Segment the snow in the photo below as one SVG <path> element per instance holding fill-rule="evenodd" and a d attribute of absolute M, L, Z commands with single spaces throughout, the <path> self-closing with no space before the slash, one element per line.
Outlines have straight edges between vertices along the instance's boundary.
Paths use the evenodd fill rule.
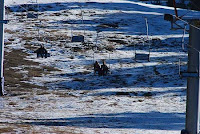
<path fill-rule="evenodd" d="M 12 19 L 9 24 L 4 27 L 19 32 L 15 34 L 5 33 L 5 43 L 11 37 L 15 39 L 13 43 L 5 46 L 8 52 L 14 49 L 21 49 L 29 54 L 26 59 L 40 63 L 40 67 L 44 65 L 54 67 L 61 71 L 53 71 L 49 74 L 44 75 L 40 77 L 34 77 L 29 81 L 24 82 L 48 87 L 50 91 L 56 91 L 61 92 L 68 97 L 62 97 L 52 94 L 37 95 L 36 93 L 29 96 L 30 98 L 24 102 L 16 97 L 12 97 L 13 101 L 17 102 L 17 108 L 26 109 L 31 104 L 35 111 L 10 111 L 1 100 L 0 107 L 4 107 L 12 116 L 19 117 L 16 121 L 3 116 L 0 122 L 10 122 L 14 123 L 18 122 L 32 125 L 35 130 L 47 132 L 57 127 L 61 130 L 69 129 L 76 133 L 99 133 L 122 134 L 128 133 L 141 134 L 179 134 L 180 130 L 184 128 L 185 122 L 186 92 L 186 79 L 179 77 L 178 66 L 178 60 L 180 56 L 184 65 L 187 60 L 187 53 L 183 52 L 181 45 L 183 30 L 178 30 L 174 31 L 170 30 L 170 23 L 165 21 L 163 17 L 165 13 L 174 13 L 174 9 L 170 7 L 143 3 L 136 0 L 37 0 L 42 11 L 39 14 L 40 26 L 38 35 L 45 39 L 37 42 L 38 32 L 37 21 L 19 17 L 21 7 L 18 5 L 30 3 L 30 1 L 24 0 L 16 1 L 10 0 L 6 0 L 5 4 L 15 11 L 10 13 L 7 17 Z M 143 38 L 146 38 L 146 33 L 145 18 L 147 18 L 149 26 L 149 39 L 155 39 L 156 40 L 151 47 L 150 62 L 146 61 L 134 61 L 135 52 L 134 45 L 136 45 L 136 53 L 149 53 L 148 43 L 144 43 Z M 28 42 L 37 47 L 42 43 L 51 55 L 51 57 L 45 58 L 36 58 L 36 54 L 31 50 L 26 48 L 25 44 L 26 40 L 21 39 L 24 37 L 34 37 Z M 95 60 L 101 62 L 102 59 L 106 59 L 106 62 L 110 68 L 110 74 L 107 76 L 101 76 L 93 75 L 92 65 Z M 70 43 L 70 35 L 85 34 L 85 39 L 88 44 L 84 45 L 80 43 Z M 183 14 L 187 13 L 186 17 L 191 17 L 200 18 L 200 12 L 194 11 L 188 11 L 184 9 L 178 9 L 179 13 Z M 79 3 L 82 5 L 84 24 L 81 23 L 80 8 Z M 114 46 L 114 51 L 109 51 L 104 49 L 110 45 Z M 96 46 L 103 51 L 94 52 L 91 48 Z M 47 36 L 56 38 L 58 40 L 49 41 L 45 37 Z M 186 45 L 188 44 L 189 34 L 184 35 Z M 117 27 L 110 27 L 105 24 L 117 24 Z M 100 31 L 98 34 L 98 39 L 96 42 L 98 28 Z M 186 64 L 181 68 L 186 70 Z M 19 19 L 26 20 L 19 23 Z M 19 73 L 28 73 L 21 70 Z M 78 48 L 77 53 L 74 49 Z M 38 88 L 33 90 L 40 91 Z"/>

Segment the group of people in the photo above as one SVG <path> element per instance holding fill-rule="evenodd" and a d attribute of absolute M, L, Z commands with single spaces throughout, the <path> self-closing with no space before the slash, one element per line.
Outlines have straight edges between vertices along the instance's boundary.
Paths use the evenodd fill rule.
<path fill-rule="evenodd" d="M 95 61 L 94 66 L 94 74 L 98 73 L 99 76 L 104 76 L 108 74 L 109 69 L 105 62 L 105 60 L 103 60 L 102 63 L 101 67 L 98 62 L 99 61 Z"/>

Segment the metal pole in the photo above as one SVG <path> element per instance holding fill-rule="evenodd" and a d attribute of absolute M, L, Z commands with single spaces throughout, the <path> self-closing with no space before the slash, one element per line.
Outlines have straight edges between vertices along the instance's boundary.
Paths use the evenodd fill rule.
<path fill-rule="evenodd" d="M 150 46 L 149 33 L 149 29 L 148 22 L 147 18 L 145 18 L 146 24 L 147 37 L 147 38 L 149 46 L 149 54 L 148 61 L 150 61 Z"/>
<path fill-rule="evenodd" d="M 4 82 L 3 71 L 3 67 L 4 51 L 4 23 L 2 22 L 0 22 L 0 94 L 1 96 L 4 95 Z M 1 0 L 0 5 L 0 21 L 3 21 L 4 19 L 4 0 Z"/>
<path fill-rule="evenodd" d="M 186 28 L 186 24 L 183 31 L 182 44 L 182 48 L 184 51 L 184 39 Z"/>
<path fill-rule="evenodd" d="M 173 5 L 175 10 L 175 14 L 177 18 L 178 16 L 178 14 L 176 6 L 176 2 L 177 1 L 173 0 Z"/>
<path fill-rule="evenodd" d="M 134 42 L 134 52 L 135 58 L 134 56 L 135 59 L 135 63 L 136 61 L 136 47 Z"/>
<path fill-rule="evenodd" d="M 96 41 L 96 46 L 94 47 L 97 47 L 98 36 L 98 32 L 97 30 Z"/>
<path fill-rule="evenodd" d="M 82 5 L 80 5 L 81 15 L 82 25 L 84 25 L 84 20 L 83 16 Z M 84 27 L 84 37 L 85 35 L 85 25 Z"/>
<path fill-rule="evenodd" d="M 200 86 L 200 79 L 198 74 L 198 77 L 188 77 L 187 80 L 187 93 L 186 112 L 186 132 L 187 130 L 189 134 L 198 134 L 199 132 L 199 100 L 200 94 L 199 90 Z M 191 47 L 188 52 L 188 72 L 190 73 L 194 72 L 199 74 L 200 70 L 199 68 L 200 62 L 200 57 L 199 53 L 200 49 L 200 45 L 199 44 L 200 40 L 199 35 L 200 37 L 200 30 L 197 29 L 191 26 L 190 27 L 190 32 L 189 43 Z"/>
<path fill-rule="evenodd" d="M 110 68 L 110 63 L 111 65 L 110 61 L 111 63 L 110 58 L 110 52 L 109 55 L 109 70 Z"/>
<path fill-rule="evenodd" d="M 181 60 L 179 56 L 179 77 L 181 74 Z"/>
<path fill-rule="evenodd" d="M 147 18 L 145 18 L 146 26 L 147 38 L 148 40 L 148 22 Z"/>

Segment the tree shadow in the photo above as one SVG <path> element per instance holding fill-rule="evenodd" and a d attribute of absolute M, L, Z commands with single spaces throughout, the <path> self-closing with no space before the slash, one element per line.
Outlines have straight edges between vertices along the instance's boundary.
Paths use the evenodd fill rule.
<path fill-rule="evenodd" d="M 180 130 L 185 127 L 184 126 L 185 118 L 185 114 L 181 113 L 165 113 L 155 112 L 152 112 L 148 113 L 123 113 L 103 114 L 99 114 L 80 116 L 81 117 L 65 118 L 45 119 L 35 119 L 34 122 L 31 118 L 30 121 L 23 123 L 26 124 L 34 125 L 55 126 L 66 126 L 73 127 L 94 128 L 112 128 L 117 129 L 121 128 L 126 129 L 138 129 L 159 130 Z"/>
<path fill-rule="evenodd" d="M 185 96 L 186 94 L 185 89 L 172 89 L 174 90 L 167 89 L 169 90 L 159 91 L 133 91 L 135 90 L 131 91 L 109 91 L 96 93 L 92 93 L 87 96 L 130 96 L 128 97 L 137 96 L 151 97 L 156 96 L 162 96 L 166 94 L 176 94 L 178 96 Z"/>
<path fill-rule="evenodd" d="M 169 22 L 164 21 L 163 17 L 164 13 L 168 13 L 172 14 L 174 13 L 173 9 L 167 8 L 157 8 L 140 4 L 136 2 L 128 3 L 106 3 L 88 2 L 82 3 L 74 2 L 70 2 L 68 3 L 53 3 L 39 4 L 39 12 L 54 11 L 54 12 L 58 11 L 62 11 L 62 14 L 66 14 L 66 11 L 71 10 L 80 10 L 80 6 L 82 6 L 82 9 L 93 10 L 93 9 L 100 10 L 118 10 L 118 12 L 105 13 L 104 15 L 94 13 L 93 19 L 91 20 L 84 20 L 84 24 L 88 24 L 90 25 L 107 23 L 110 24 L 117 24 L 118 26 L 117 28 L 109 27 L 97 27 L 99 28 L 92 26 L 80 26 L 79 30 L 80 29 L 83 30 L 87 28 L 88 29 L 94 30 L 98 29 L 102 31 L 109 31 L 122 32 L 128 34 L 145 34 L 146 27 L 145 26 L 145 22 L 144 18 L 148 18 L 149 20 L 149 34 L 156 35 L 168 35 L 172 33 L 170 29 L 170 24 Z M 32 6 L 29 4 L 25 4 L 23 5 L 18 5 L 10 6 L 9 9 L 14 12 L 25 12 L 27 7 Z M 66 20 L 56 21 L 58 22 L 51 22 L 53 23 L 60 24 L 64 23 L 73 24 L 82 24 L 81 18 L 76 20 L 74 19 L 68 19 L 66 16 Z M 199 16 L 199 12 L 191 12 L 188 16 L 192 15 L 195 16 Z M 173 34 L 178 34 L 181 32 L 179 31 L 173 31 Z M 188 11 L 182 10 L 181 11 L 181 12 L 185 13 Z M 158 21 L 162 21 L 162 23 L 157 23 Z M 51 28 L 57 28 L 55 27 L 48 27 Z M 139 22 L 142 25 L 138 25 Z M 169 26 L 169 27 L 166 27 L 166 25 Z M 62 27 L 65 28 L 67 27 Z"/>

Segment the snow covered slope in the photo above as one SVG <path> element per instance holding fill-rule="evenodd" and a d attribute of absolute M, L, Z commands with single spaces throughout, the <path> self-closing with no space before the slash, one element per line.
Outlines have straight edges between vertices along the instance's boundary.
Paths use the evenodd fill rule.
<path fill-rule="evenodd" d="M 115 134 L 119 133 L 150 134 L 158 134 L 162 133 L 171 134 L 179 134 L 180 130 L 184 128 L 185 119 L 186 87 L 186 80 L 179 77 L 178 66 L 179 57 L 181 59 L 182 69 L 186 69 L 187 53 L 182 50 L 182 42 L 183 30 L 178 30 L 174 31 L 170 30 L 170 23 L 165 21 L 163 15 L 166 13 L 174 14 L 174 10 L 170 7 L 161 6 L 142 3 L 136 0 L 79 0 L 75 1 L 69 0 L 38 0 L 39 6 L 38 19 L 27 19 L 24 5 L 19 5 L 30 3 L 29 1 L 17 1 L 7 0 L 5 4 L 9 7 L 10 11 L 6 17 L 11 20 L 9 24 L 5 26 L 6 31 L 5 35 L 6 51 L 11 51 L 14 49 L 19 49 L 29 54 L 26 59 L 40 63 L 40 68 L 44 65 L 54 67 L 61 71 L 53 71 L 49 74 L 46 74 L 47 70 L 43 69 L 44 73 L 41 77 L 34 77 L 29 81 L 24 82 L 48 87 L 52 91 L 63 92 L 58 95 L 50 94 L 38 95 L 34 93 L 25 105 L 18 97 L 14 97 L 14 101 L 18 102 L 18 107 L 27 107 L 31 102 L 35 111 L 11 111 L 10 114 L 19 120 L 3 118 L 0 119 L 10 122 L 32 125 L 34 131 L 35 130 L 49 132 L 55 129 L 63 130 L 72 129 L 74 133 L 106 133 Z M 101 65 L 101 59 L 105 60 L 110 69 L 109 75 L 105 76 L 94 75 L 93 70 L 93 65 L 94 61 L 99 61 Z M 34 52 L 40 45 L 44 45 L 52 56 L 47 58 L 37 58 Z M 186 17 L 191 17 L 200 18 L 200 12 L 180 9 L 179 12 L 180 15 L 186 14 Z M 136 53 L 148 54 L 150 50 L 150 62 L 145 60 L 139 61 L 134 60 Z M 72 35 L 85 35 L 85 43 L 72 43 L 71 40 Z M 149 30 L 149 39 L 146 35 L 146 25 L 145 18 L 147 19 Z M 186 34 L 184 45 L 188 44 L 188 34 Z M 20 66 L 16 69 L 23 71 L 24 66 Z M 9 111 L 9 107 L 4 111 Z M 23 72 L 26 78 L 26 72 Z M 35 100 L 41 101 L 35 103 Z"/>

